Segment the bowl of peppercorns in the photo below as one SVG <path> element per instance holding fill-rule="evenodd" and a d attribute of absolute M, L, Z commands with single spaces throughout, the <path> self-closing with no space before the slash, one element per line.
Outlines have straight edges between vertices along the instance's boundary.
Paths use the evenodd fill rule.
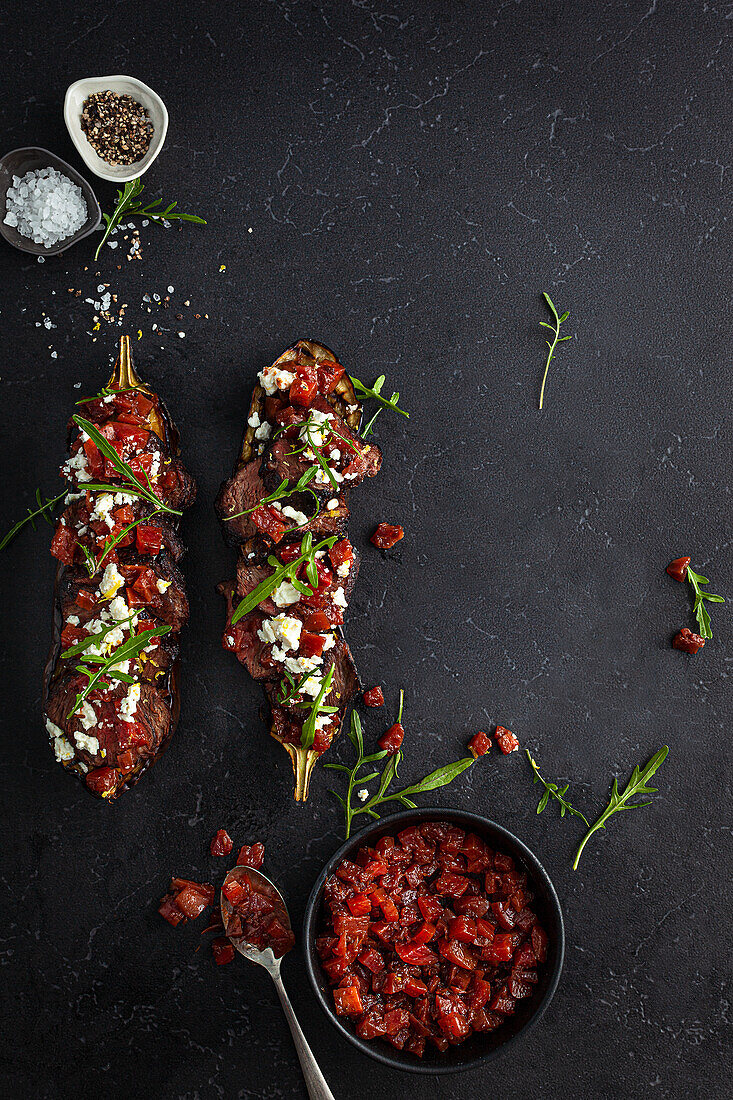
<path fill-rule="evenodd" d="M 304 926 L 304 952 L 311 986 L 326 1015 L 343 1036 L 364 1053 L 393 1068 L 428 1074 L 450 1073 L 472 1067 L 505 1053 L 541 1019 L 557 988 L 564 958 L 564 924 L 559 900 L 547 872 L 532 851 L 507 829 L 481 816 L 465 811 L 421 807 L 376 821 L 342 845 L 319 875 L 307 904 Z"/>
<path fill-rule="evenodd" d="M 87 167 L 98 177 L 122 184 L 143 175 L 157 158 L 164 144 L 168 126 L 168 112 L 162 99 L 153 89 L 136 78 L 120 74 L 76 80 L 67 90 L 64 105 L 64 117 L 70 136 Z"/>

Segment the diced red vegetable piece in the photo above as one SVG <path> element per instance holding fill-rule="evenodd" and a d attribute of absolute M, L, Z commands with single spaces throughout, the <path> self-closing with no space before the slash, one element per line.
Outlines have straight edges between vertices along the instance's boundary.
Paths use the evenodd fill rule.
<path fill-rule="evenodd" d="M 118 774 L 114 768 L 107 766 L 98 768 L 89 771 L 85 778 L 86 786 L 100 797 L 106 797 L 116 788 L 118 780 Z"/>
<path fill-rule="evenodd" d="M 223 893 L 232 906 L 240 905 L 249 892 L 247 886 L 242 882 L 234 878 L 225 882 L 221 889 Z"/>
<path fill-rule="evenodd" d="M 177 905 L 173 894 L 168 894 L 161 901 L 158 911 L 171 925 L 175 927 L 181 922 L 186 920 L 185 915 Z"/>
<path fill-rule="evenodd" d="M 411 942 L 415 944 L 421 944 L 429 942 L 434 937 L 436 930 L 436 926 L 423 920 L 418 929 L 412 935 Z"/>
<path fill-rule="evenodd" d="M 158 526 L 143 524 L 139 524 L 134 530 L 138 553 L 142 555 L 155 556 L 160 552 L 162 544 L 162 529 Z"/>
<path fill-rule="evenodd" d="M 476 758 L 486 754 L 490 751 L 491 743 L 489 738 L 486 733 L 479 731 L 469 741 L 468 746 L 470 753 Z"/>
<path fill-rule="evenodd" d="M 394 755 L 400 747 L 403 741 L 405 732 L 401 723 L 397 722 L 392 725 L 378 740 L 379 747 L 390 755 Z"/>
<path fill-rule="evenodd" d="M 365 691 L 363 696 L 364 704 L 368 707 L 379 707 L 384 705 L 384 698 L 381 686 L 378 685 L 366 691 Z"/>
<path fill-rule="evenodd" d="M 490 946 L 485 949 L 486 954 L 482 956 L 489 961 L 496 963 L 509 961 L 512 957 L 514 945 L 510 934 L 496 934 Z"/>
<path fill-rule="evenodd" d="M 230 963 L 233 959 L 235 954 L 235 949 L 228 939 L 223 937 L 217 937 L 212 942 L 212 949 L 215 961 L 218 966 Z"/>
<path fill-rule="evenodd" d="M 359 962 L 374 974 L 381 972 L 385 968 L 385 964 L 383 956 L 373 948 L 366 948 L 359 956 Z"/>
<path fill-rule="evenodd" d="M 353 548 L 349 540 L 344 538 L 335 543 L 328 552 L 329 558 L 334 569 L 336 570 L 347 562 L 353 561 Z"/>
<path fill-rule="evenodd" d="M 444 940 L 439 941 L 439 948 L 440 954 L 450 962 L 464 969 L 471 970 L 475 969 L 476 965 L 476 958 L 458 940 L 454 939 Z"/>
<path fill-rule="evenodd" d="M 507 1015 L 512 1014 L 515 1009 L 515 1002 L 513 998 L 506 989 L 502 988 L 494 995 L 490 1002 L 490 1008 L 494 1011 Z"/>
<path fill-rule="evenodd" d="M 255 842 L 252 846 L 245 845 L 241 847 L 237 862 L 237 866 L 247 866 L 252 868 L 258 870 L 262 867 L 264 859 L 264 846 L 259 842 Z"/>
<path fill-rule="evenodd" d="M 390 549 L 400 540 L 404 537 L 404 529 L 398 525 L 392 525 L 385 523 L 379 523 L 375 531 L 369 539 L 378 549 Z"/>
<path fill-rule="evenodd" d="M 400 916 L 397 908 L 391 898 L 389 898 L 383 889 L 378 888 L 369 895 L 373 904 L 381 909 L 385 920 L 391 923 L 396 922 Z"/>
<path fill-rule="evenodd" d="M 425 896 L 419 896 L 417 900 L 418 907 L 424 918 L 430 921 L 435 921 L 442 915 L 443 907 L 439 899 L 433 895 L 427 895 Z"/>
<path fill-rule="evenodd" d="M 176 904 L 188 919 L 195 919 L 211 904 L 213 899 L 201 891 L 199 884 L 193 883 L 187 883 L 176 895 Z"/>
<path fill-rule="evenodd" d="M 405 962 L 416 966 L 428 965 L 436 961 L 436 957 L 433 951 L 422 944 L 402 943 L 395 943 L 395 950 L 399 957 Z"/>
<path fill-rule="evenodd" d="M 532 928 L 531 938 L 532 948 L 538 963 L 544 963 L 547 957 L 548 937 L 546 932 L 542 929 L 540 925 L 536 924 Z"/>
<path fill-rule="evenodd" d="M 519 749 L 519 744 L 518 740 L 513 733 L 504 727 L 498 726 L 495 732 L 494 737 L 500 749 L 503 754 L 508 754 Z"/>
<path fill-rule="evenodd" d="M 449 923 L 448 930 L 450 937 L 465 943 L 475 943 L 477 934 L 477 928 L 476 921 L 469 917 L 463 916 L 459 916 Z"/>
<path fill-rule="evenodd" d="M 225 830 L 219 829 L 211 841 L 210 848 L 210 852 L 212 856 L 226 856 L 232 851 L 233 845 L 233 841 Z"/>
<path fill-rule="evenodd" d="M 321 635 L 311 633 L 305 630 L 301 630 L 298 654 L 306 658 L 322 655 L 325 642 L 326 639 Z"/>
<path fill-rule="evenodd" d="M 334 989 L 333 993 L 335 1006 L 336 1015 L 359 1015 L 363 1013 L 363 1007 L 358 987 L 355 984 L 350 986 Z"/>
<path fill-rule="evenodd" d="M 502 901 L 498 901 L 491 904 L 491 908 L 500 927 L 508 931 L 512 929 L 516 923 L 517 914 Z"/>
<path fill-rule="evenodd" d="M 291 403 L 310 408 L 318 390 L 318 372 L 316 366 L 306 365 L 297 366 L 296 376 L 289 389 Z"/>
<path fill-rule="evenodd" d="M 368 895 L 363 893 L 347 899 L 347 904 L 352 914 L 357 916 L 370 915 L 372 904 Z"/>
<path fill-rule="evenodd" d="M 69 527 L 59 521 L 56 528 L 52 541 L 50 550 L 52 555 L 66 565 L 73 565 L 77 551 L 77 536 Z"/>
<path fill-rule="evenodd" d="M 279 542 L 288 529 L 287 523 L 283 521 L 282 513 L 271 506 L 259 507 L 249 515 L 254 526 L 264 534 L 269 535 L 275 543 Z"/>
<path fill-rule="evenodd" d="M 452 1039 L 461 1039 L 467 1036 L 470 1031 L 470 1027 L 465 1016 L 461 1016 L 457 1013 L 452 1013 L 449 1015 L 439 1018 L 438 1022 L 439 1026 L 445 1035 Z"/>
<path fill-rule="evenodd" d="M 692 631 L 684 626 L 674 638 L 671 645 L 676 649 L 691 655 L 696 654 L 705 644 L 705 639 L 700 635 Z"/>
<path fill-rule="evenodd" d="M 469 884 L 469 880 L 462 876 L 448 872 L 441 875 L 436 879 L 435 884 L 436 893 L 453 897 L 459 897 L 467 891 Z"/>
<path fill-rule="evenodd" d="M 345 371 L 344 367 L 333 361 L 328 361 L 324 360 L 318 363 L 318 392 L 324 395 L 331 393 L 335 388 Z"/>
<path fill-rule="evenodd" d="M 681 582 L 685 580 L 687 576 L 687 572 L 691 559 L 688 555 L 673 560 L 666 568 L 667 573 L 676 580 Z"/>
<path fill-rule="evenodd" d="M 305 630 L 315 632 L 326 632 L 330 630 L 332 625 L 327 615 L 322 611 L 315 611 L 309 613 L 303 621 L 303 626 Z"/>

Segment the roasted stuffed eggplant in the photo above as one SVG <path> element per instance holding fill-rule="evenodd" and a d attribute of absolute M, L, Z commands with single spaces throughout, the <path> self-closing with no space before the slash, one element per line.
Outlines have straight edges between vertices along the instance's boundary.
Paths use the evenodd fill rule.
<path fill-rule="evenodd" d="M 215 505 L 228 543 L 239 546 L 236 581 L 219 586 L 228 604 L 223 643 L 263 686 L 270 712 L 270 733 L 290 754 L 295 776 L 295 800 L 306 800 L 313 766 L 340 731 L 347 708 L 360 687 L 356 668 L 341 628 L 358 569 L 358 557 L 347 536 L 348 498 L 351 488 L 379 471 L 382 459 L 380 448 L 360 438 L 361 406 L 348 375 L 328 347 L 301 339 L 259 374 L 251 400 L 242 447 L 232 477 L 223 483 Z"/>
<path fill-rule="evenodd" d="M 178 636 L 188 617 L 188 603 L 179 563 L 184 549 L 177 531 L 182 511 L 193 503 L 197 486 L 179 459 L 179 435 L 161 399 L 137 378 L 131 358 L 129 337 L 123 337 L 111 380 L 98 396 L 80 401 L 69 425 L 69 456 L 60 471 L 70 484 L 50 548 L 58 563 L 55 587 L 53 638 L 44 678 L 44 704 L 47 728 L 58 762 L 81 779 L 92 794 L 110 801 L 134 784 L 167 747 L 179 718 Z"/>

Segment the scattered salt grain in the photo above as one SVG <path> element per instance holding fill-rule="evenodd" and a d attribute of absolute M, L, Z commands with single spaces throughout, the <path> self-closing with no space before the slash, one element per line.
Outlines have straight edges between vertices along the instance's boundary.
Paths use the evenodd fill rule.
<path fill-rule="evenodd" d="M 61 172 L 49 167 L 35 171 L 29 171 L 22 178 L 15 175 L 6 194 L 6 211 L 4 223 L 16 229 L 20 235 L 48 248 L 76 233 L 84 224 L 88 215 L 87 205 L 80 188 Z M 44 257 L 38 257 L 38 262 L 44 262 Z"/>

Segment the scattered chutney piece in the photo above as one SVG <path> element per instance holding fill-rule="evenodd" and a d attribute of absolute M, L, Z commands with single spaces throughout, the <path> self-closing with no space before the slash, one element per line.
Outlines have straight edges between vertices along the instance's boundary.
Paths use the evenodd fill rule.
<path fill-rule="evenodd" d="M 210 848 L 210 854 L 213 856 L 226 856 L 233 850 L 233 841 L 225 830 L 219 829 L 211 841 Z"/>
<path fill-rule="evenodd" d="M 683 627 L 675 637 L 672 642 L 672 646 L 676 649 L 691 655 L 695 654 L 705 645 L 705 639 L 700 635 L 691 631 L 688 627 Z"/>
<path fill-rule="evenodd" d="M 518 738 L 509 730 L 502 726 L 498 726 L 493 736 L 496 742 L 503 754 L 508 754 L 519 749 L 519 745 Z"/>
<path fill-rule="evenodd" d="M 490 751 L 491 743 L 490 739 L 486 733 L 482 731 L 478 731 L 468 742 L 468 748 L 471 753 L 476 759 L 480 756 L 487 754 Z"/>
<path fill-rule="evenodd" d="M 404 529 L 398 525 L 392 525 L 384 523 L 379 523 L 375 531 L 370 538 L 373 545 L 380 549 L 390 549 L 399 541 L 404 537 Z"/>
<path fill-rule="evenodd" d="M 477 1032 L 495 1030 L 515 1011 L 517 1000 L 532 996 L 539 979 L 538 967 L 547 960 L 548 938 L 530 907 L 534 897 L 526 873 L 516 868 L 511 856 L 492 851 L 480 837 L 446 822 L 434 821 L 408 827 L 395 836 L 382 836 L 373 848 L 362 846 L 352 860 L 344 859 L 324 886 L 324 928 L 315 941 L 323 970 L 332 988 L 336 1014 L 353 1019 L 357 1036 L 366 1039 L 380 1038 L 421 1058 L 428 1040 L 442 1053 Z"/>
<path fill-rule="evenodd" d="M 673 560 L 666 568 L 666 572 L 674 579 L 682 583 L 687 578 L 687 570 L 691 560 L 690 556 L 685 556 Z"/>
<path fill-rule="evenodd" d="M 230 963 L 234 959 L 235 953 L 235 948 L 226 937 L 216 937 L 212 942 L 212 950 L 216 964 L 220 966 Z"/>
<path fill-rule="evenodd" d="M 398 721 L 391 726 L 378 740 L 379 749 L 385 750 L 391 757 L 395 754 L 401 746 L 404 738 L 405 732 L 402 724 Z"/>
<path fill-rule="evenodd" d="M 383 706 L 385 702 L 382 687 L 378 685 L 364 692 L 363 699 L 365 706 L 374 708 Z"/>
<path fill-rule="evenodd" d="M 245 845 L 241 847 L 237 861 L 237 866 L 247 866 L 252 868 L 258 870 L 262 867 L 264 859 L 264 848 L 263 844 L 259 842 L 255 842 L 252 846 Z"/>
<path fill-rule="evenodd" d="M 214 904 L 215 892 L 213 885 L 207 883 L 203 884 L 179 878 L 173 878 L 169 893 L 161 901 L 158 911 L 174 928 L 183 921 L 196 919 L 205 909 Z"/>

